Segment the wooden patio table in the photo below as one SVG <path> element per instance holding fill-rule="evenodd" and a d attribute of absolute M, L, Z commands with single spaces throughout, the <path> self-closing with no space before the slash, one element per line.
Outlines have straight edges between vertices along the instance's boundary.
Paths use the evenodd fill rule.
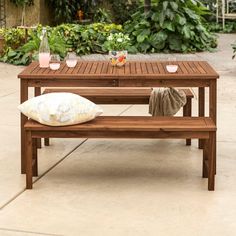
<path fill-rule="evenodd" d="M 51 70 L 48 68 L 39 68 L 38 62 L 33 62 L 21 72 L 18 76 L 20 79 L 20 102 L 22 103 L 28 99 L 28 88 L 33 87 L 35 96 L 41 95 L 41 87 L 150 87 L 198 87 L 199 95 L 199 116 L 205 116 L 205 88 L 209 87 L 209 115 L 216 124 L 217 100 L 217 79 L 219 76 L 213 68 L 205 61 L 178 61 L 173 63 L 177 63 L 179 67 L 177 73 L 169 73 L 166 69 L 166 65 L 171 62 L 159 61 L 133 61 L 127 62 L 125 66 L 121 67 L 112 67 L 108 61 L 79 61 L 75 68 L 68 68 L 63 61 L 59 70 L 55 71 Z M 25 153 L 25 139 L 23 130 L 27 117 L 21 114 L 21 173 L 25 173 L 25 163 L 24 159 Z M 202 147 L 201 141 L 198 147 Z"/>

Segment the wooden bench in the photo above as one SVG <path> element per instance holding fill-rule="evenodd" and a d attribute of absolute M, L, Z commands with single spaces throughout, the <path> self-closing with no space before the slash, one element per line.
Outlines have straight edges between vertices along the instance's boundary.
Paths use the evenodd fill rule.
<path fill-rule="evenodd" d="M 86 98 L 97 104 L 148 104 L 151 92 L 151 88 L 132 88 L 126 87 L 122 88 L 118 87 L 118 88 L 92 87 L 81 87 L 83 88 L 67 89 L 62 88 L 52 89 L 54 88 L 46 89 L 45 88 L 44 93 L 59 92 L 68 92 L 77 94 Z M 191 100 L 194 96 L 191 90 L 189 89 L 181 89 L 185 92 L 187 99 L 187 105 L 190 101 L 191 104 Z"/>
<path fill-rule="evenodd" d="M 85 123 L 71 126 L 57 127 L 46 126 L 31 120 L 26 122 L 24 131 L 26 136 L 26 188 L 31 190 L 33 184 L 32 180 L 33 172 L 33 168 L 37 168 L 37 156 L 37 145 L 35 145 L 37 138 L 112 138 L 147 139 L 204 139 L 203 160 L 203 177 L 208 179 L 208 190 L 214 190 L 216 158 L 214 153 L 216 142 L 216 127 L 214 123 L 210 118 L 200 117 L 161 117 L 157 118 L 153 117 L 113 116 L 101 116 L 92 121 Z"/>
<path fill-rule="evenodd" d="M 84 88 L 66 89 L 62 88 L 56 89 L 51 88 L 47 89 L 43 92 L 44 94 L 48 93 L 57 92 L 68 92 L 77 94 L 84 97 L 88 99 L 96 104 L 149 104 L 149 100 L 151 92 L 151 88 L 115 88 L 95 87 L 97 88 L 89 87 L 82 87 Z M 186 93 L 187 102 L 183 109 L 183 116 L 188 117 L 192 117 L 192 99 L 194 95 L 190 89 L 181 89 Z M 191 145 L 191 139 L 186 139 L 186 145 Z M 45 139 L 45 146 L 49 146 L 49 139 Z"/>

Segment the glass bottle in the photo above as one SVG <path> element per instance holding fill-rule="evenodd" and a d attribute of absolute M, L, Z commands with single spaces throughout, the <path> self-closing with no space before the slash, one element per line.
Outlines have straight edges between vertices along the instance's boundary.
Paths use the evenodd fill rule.
<path fill-rule="evenodd" d="M 50 55 L 50 51 L 47 35 L 47 31 L 45 27 L 42 30 L 42 38 L 39 49 L 39 64 L 40 68 L 45 68 L 49 67 Z"/>

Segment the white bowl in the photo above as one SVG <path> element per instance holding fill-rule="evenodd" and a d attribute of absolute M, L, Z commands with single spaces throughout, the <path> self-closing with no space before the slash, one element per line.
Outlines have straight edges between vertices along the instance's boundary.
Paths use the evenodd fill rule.
<path fill-rule="evenodd" d="M 167 65 L 166 68 L 169 73 L 175 73 L 178 69 L 178 65 Z"/>
<path fill-rule="evenodd" d="M 75 67 L 77 63 L 77 59 L 67 59 L 66 62 L 67 66 L 71 68 Z"/>

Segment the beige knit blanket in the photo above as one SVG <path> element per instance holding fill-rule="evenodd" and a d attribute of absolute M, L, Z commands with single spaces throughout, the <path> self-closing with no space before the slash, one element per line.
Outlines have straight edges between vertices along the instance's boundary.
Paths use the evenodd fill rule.
<path fill-rule="evenodd" d="M 149 102 L 149 113 L 153 116 L 172 116 L 176 114 L 180 109 L 182 107 L 186 104 L 186 95 L 183 90 L 178 90 L 174 88 L 153 88 L 151 94 Z"/>

